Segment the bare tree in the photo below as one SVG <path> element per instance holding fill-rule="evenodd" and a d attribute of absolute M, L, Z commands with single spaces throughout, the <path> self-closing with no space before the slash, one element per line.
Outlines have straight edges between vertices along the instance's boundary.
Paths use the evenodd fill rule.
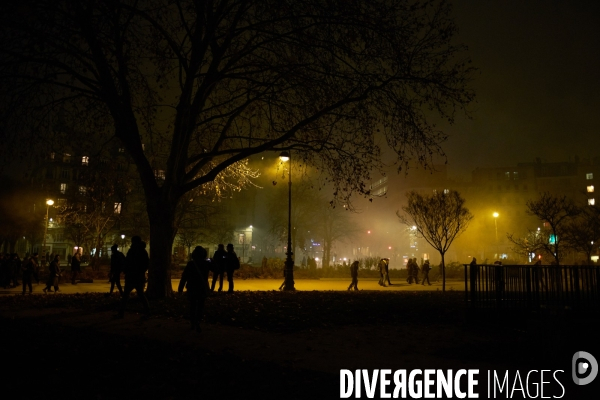
<path fill-rule="evenodd" d="M 565 230 L 567 247 L 579 253 L 585 254 L 586 258 L 586 263 L 590 262 L 592 256 L 600 244 L 600 209 L 595 205 L 581 208 L 581 213 L 571 221 L 567 225 Z"/>
<path fill-rule="evenodd" d="M 456 190 L 444 190 L 442 191 L 435 191 L 430 195 L 422 195 L 414 191 L 407 192 L 408 205 L 401 208 L 406 214 L 396 213 L 401 222 L 411 227 L 415 227 L 418 234 L 422 237 L 435 249 L 440 253 L 441 258 L 443 285 L 443 291 L 445 291 L 445 255 L 455 238 L 466 230 L 473 216 L 464 205 L 465 201 Z"/>
<path fill-rule="evenodd" d="M 331 252 L 333 247 L 336 242 L 343 242 L 352 239 L 359 231 L 359 227 L 350 220 L 350 211 L 345 207 L 335 207 L 329 203 L 329 207 L 325 206 L 317 206 L 316 209 L 315 233 L 323 239 L 323 268 L 328 267 L 331 259 Z"/>
<path fill-rule="evenodd" d="M 527 238 L 515 238 L 512 233 L 507 236 L 509 240 L 516 244 L 518 248 L 525 249 L 529 251 L 540 251 L 553 258 L 555 263 L 559 266 L 563 253 L 563 243 L 567 237 L 567 228 L 573 219 L 581 213 L 581 209 L 565 196 L 555 196 L 547 192 L 543 192 L 537 200 L 529 200 L 526 202 L 527 210 L 527 214 L 537 217 L 544 225 L 544 228 L 537 231 L 531 230 Z"/>
<path fill-rule="evenodd" d="M 474 98 L 467 86 L 472 70 L 462 52 L 465 48 L 452 42 L 456 31 L 447 2 L 371 0 L 367 1 L 239 0 L 192 1 L 188 0 L 87 0 L 6 0 L 0 18 L 0 101 L 3 105 L 1 123 L 9 139 L 44 137 L 58 147 L 61 140 L 96 146 L 116 137 L 133 160 L 143 186 L 150 227 L 151 262 L 148 289 L 152 297 L 161 297 L 171 290 L 167 272 L 176 230 L 174 222 L 176 209 L 184 194 L 197 188 L 218 191 L 228 185 L 243 186 L 248 180 L 247 171 L 238 164 L 249 156 L 267 151 L 294 150 L 295 159 L 314 165 L 330 176 L 337 197 L 348 196 L 351 191 L 365 192 L 371 169 L 381 166 L 379 142 L 387 143 L 398 155 L 399 166 L 413 158 L 427 165 L 433 154 L 442 154 L 440 144 L 446 136 L 429 123 L 429 110 L 449 121 Z M 86 137 L 52 129 L 58 120 L 72 132 L 86 132 Z"/>

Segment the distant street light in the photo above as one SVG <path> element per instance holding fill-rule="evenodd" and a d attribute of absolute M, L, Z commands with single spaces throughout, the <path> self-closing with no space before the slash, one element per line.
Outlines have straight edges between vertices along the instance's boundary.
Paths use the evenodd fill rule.
<path fill-rule="evenodd" d="M 289 161 L 288 178 L 289 176 L 288 209 L 288 229 L 287 248 L 285 266 L 286 271 L 285 276 L 285 284 L 283 290 L 286 291 L 295 291 L 293 273 L 294 262 L 292 258 L 293 252 L 291 238 L 291 216 L 292 194 L 292 187 L 291 164 L 291 152 L 284 151 L 279 156 L 281 161 L 285 162 Z"/>
<path fill-rule="evenodd" d="M 49 207 L 53 205 L 54 201 L 51 199 L 47 199 L 46 204 L 47 204 L 47 208 L 45 225 L 45 229 L 43 242 L 43 246 L 44 258 L 44 262 L 46 262 L 46 239 L 49 222 Z"/>
<path fill-rule="evenodd" d="M 497 254 L 497 258 L 500 258 L 499 251 L 498 235 L 497 226 L 497 218 L 499 217 L 499 213 L 498 212 L 494 212 L 493 214 L 495 225 L 495 234 L 496 240 Z"/>

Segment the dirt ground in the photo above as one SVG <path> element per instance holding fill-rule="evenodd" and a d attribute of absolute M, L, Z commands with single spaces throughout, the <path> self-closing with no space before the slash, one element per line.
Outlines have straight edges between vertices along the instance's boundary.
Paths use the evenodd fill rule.
<path fill-rule="evenodd" d="M 313 292 L 292 293 L 270 292 L 238 292 L 231 295 L 217 294 L 206 300 L 202 334 L 190 330 L 185 296 L 151 302 L 152 312 L 148 317 L 141 315 L 141 305 L 132 298 L 129 312 L 123 320 L 114 317 L 118 298 L 95 294 L 40 296 L 9 296 L 0 298 L 0 320 L 4 359 L 10 367 L 7 377 L 19 390 L 18 398 L 31 398 L 36 395 L 105 399 L 116 398 L 197 398 L 217 396 L 228 398 L 340 398 L 340 369 L 413 369 L 417 368 L 503 370 L 563 369 L 565 382 L 570 376 L 570 359 L 574 351 L 584 350 L 598 354 L 597 335 L 591 328 L 597 321 L 597 315 L 575 315 L 551 312 L 536 315 L 471 313 L 465 304 L 462 293 L 410 292 Z M 581 398 L 581 388 L 570 384 L 566 398 Z"/>

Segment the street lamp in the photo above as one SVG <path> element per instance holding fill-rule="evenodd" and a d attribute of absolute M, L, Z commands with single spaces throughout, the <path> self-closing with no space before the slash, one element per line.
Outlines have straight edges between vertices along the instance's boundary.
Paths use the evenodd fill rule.
<path fill-rule="evenodd" d="M 44 237 L 43 242 L 44 262 L 46 262 L 46 239 L 49 221 L 49 207 L 53 205 L 54 201 L 51 199 L 47 199 L 46 203 L 47 205 L 46 219 Z"/>
<path fill-rule="evenodd" d="M 496 240 L 497 254 L 497 258 L 501 258 L 499 256 L 499 247 L 498 240 L 497 221 L 498 216 L 499 218 L 499 214 L 498 212 L 494 212 L 493 214 L 495 225 L 495 234 Z"/>
<path fill-rule="evenodd" d="M 287 248 L 285 266 L 285 282 L 283 290 L 286 291 L 295 291 L 293 275 L 293 270 L 294 262 L 292 258 L 293 253 L 292 249 L 291 234 L 291 215 L 292 193 L 291 161 L 291 152 L 284 151 L 279 156 L 281 161 L 285 162 L 289 161 L 289 169 L 288 173 L 289 181 L 288 185 L 289 187 L 288 196 L 289 200 L 288 205 L 288 229 Z"/>

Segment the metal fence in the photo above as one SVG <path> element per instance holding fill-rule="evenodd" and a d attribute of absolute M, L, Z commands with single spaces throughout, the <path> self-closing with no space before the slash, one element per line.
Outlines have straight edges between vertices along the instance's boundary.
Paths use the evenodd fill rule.
<path fill-rule="evenodd" d="M 596 266 L 512 265 L 479 265 L 472 267 L 468 264 L 464 264 L 465 270 L 465 294 L 467 303 L 471 306 L 477 308 L 526 308 L 530 309 L 543 308 L 567 308 L 576 309 L 599 308 L 600 304 L 600 267 Z"/>

